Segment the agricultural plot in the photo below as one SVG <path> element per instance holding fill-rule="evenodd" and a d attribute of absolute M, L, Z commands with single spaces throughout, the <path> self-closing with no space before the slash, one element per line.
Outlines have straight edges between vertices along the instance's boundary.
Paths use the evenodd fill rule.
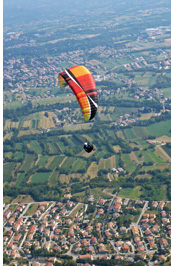
<path fill-rule="evenodd" d="M 37 140 L 32 140 L 28 145 L 29 148 L 35 152 L 35 153 L 40 154 L 42 153 L 42 149 L 40 145 Z"/>
<path fill-rule="evenodd" d="M 72 169 L 72 165 L 73 165 L 76 159 L 77 158 L 71 157 L 66 157 L 66 161 L 65 159 L 61 166 L 62 169 L 67 169 L 65 170 L 70 171 Z"/>
<path fill-rule="evenodd" d="M 14 128 L 18 128 L 19 126 L 19 122 L 13 122 L 10 120 L 6 120 L 4 128 L 4 130 L 9 130 Z"/>
<path fill-rule="evenodd" d="M 18 134 L 18 138 L 19 137 L 26 135 L 37 134 L 41 134 L 42 132 L 38 130 L 30 129 L 32 130 L 20 130 Z"/>
<path fill-rule="evenodd" d="M 7 163 L 3 165 L 3 182 L 10 182 L 12 179 L 12 174 L 14 170 L 15 166 L 15 163 L 11 162 L 9 163 Z"/>
<path fill-rule="evenodd" d="M 84 160 L 82 159 L 78 159 L 73 163 L 72 167 L 72 171 L 74 172 L 78 172 L 80 170 L 85 169 L 85 168 L 87 164 L 88 163 Z"/>
<path fill-rule="evenodd" d="M 161 147 L 163 148 L 162 149 L 167 153 L 170 158 L 171 156 L 171 148 L 165 145 Z"/>
<path fill-rule="evenodd" d="M 32 127 L 32 120 L 27 120 L 23 122 L 22 127 L 23 128 L 27 128 L 31 129 Z"/>
<path fill-rule="evenodd" d="M 34 163 L 34 155 L 28 154 L 26 154 L 25 159 L 22 166 L 20 167 L 19 171 L 22 171 L 27 172 L 28 171 L 33 167 Z"/>
<path fill-rule="evenodd" d="M 43 183 L 47 182 L 51 174 L 51 172 L 40 172 L 42 173 L 37 173 L 33 175 L 32 176 L 30 182 L 33 183 Z"/>
<path fill-rule="evenodd" d="M 95 178 L 97 176 L 98 168 L 98 164 L 97 166 L 96 162 L 92 162 L 88 169 L 86 173 L 86 175 L 90 176 L 91 178 Z"/>
<path fill-rule="evenodd" d="M 122 159 L 124 163 L 124 168 L 123 166 L 124 170 L 125 170 L 129 172 L 130 173 L 131 173 L 135 170 L 136 166 L 134 162 L 133 162 L 128 154 L 123 154 L 122 157 Z"/>
<path fill-rule="evenodd" d="M 58 154 L 58 150 L 56 146 L 57 145 L 55 145 L 52 143 L 48 143 L 50 142 L 46 143 L 48 153 L 51 154 Z"/>
<path fill-rule="evenodd" d="M 22 173 L 18 175 L 16 185 L 19 185 L 17 186 L 21 185 L 22 181 L 25 179 L 25 175 L 26 174 Z"/>
<path fill-rule="evenodd" d="M 120 192 L 119 191 L 118 196 L 120 196 L 126 198 L 134 199 L 136 200 L 137 198 L 138 200 L 141 195 L 142 195 L 141 188 L 142 187 L 138 186 L 134 188 L 122 188 Z"/>
<path fill-rule="evenodd" d="M 15 145 L 15 149 L 19 151 L 21 151 L 23 144 L 21 143 L 16 143 Z"/>
<path fill-rule="evenodd" d="M 23 152 L 16 152 L 14 155 L 14 156 L 17 161 L 24 158 L 24 156 Z"/>
<path fill-rule="evenodd" d="M 157 123 L 151 125 L 147 127 L 146 128 L 149 133 L 149 135 L 155 136 L 156 138 L 160 137 L 164 135 L 166 135 L 170 137 L 171 137 L 171 133 L 169 132 L 170 130 L 170 120 L 166 121 L 164 121 Z"/>
<path fill-rule="evenodd" d="M 147 138 L 149 134 L 148 133 L 145 127 L 133 127 L 134 132 L 137 137 L 140 138 Z"/>
<path fill-rule="evenodd" d="M 40 167 L 45 167 L 46 163 L 48 162 L 49 156 L 40 156 L 37 162 L 37 165 Z"/>
<path fill-rule="evenodd" d="M 151 150 L 148 150 L 148 153 L 155 163 L 163 163 L 164 161 L 160 158 L 159 158 L 155 152 Z"/>
<path fill-rule="evenodd" d="M 127 139 L 135 139 L 136 137 L 136 136 L 132 128 L 127 128 L 129 129 L 124 129 L 124 131 L 126 135 Z"/>
<path fill-rule="evenodd" d="M 112 168 L 116 168 L 116 164 L 115 155 L 107 159 L 101 159 L 99 163 L 99 170 L 103 169 L 107 170 L 111 170 Z"/>
<path fill-rule="evenodd" d="M 151 118 L 151 117 L 155 115 L 155 113 L 142 113 L 140 118 L 138 119 L 141 120 L 147 120 Z"/>
<path fill-rule="evenodd" d="M 34 129 L 37 129 L 39 124 L 39 120 L 37 120 L 33 119 L 32 121 L 32 125 L 30 126 Z"/>
<path fill-rule="evenodd" d="M 61 174 L 59 177 L 60 182 L 62 183 L 69 184 L 70 178 L 70 176 L 69 175 Z"/>
<path fill-rule="evenodd" d="M 55 168 L 59 168 L 61 163 L 62 163 L 63 159 L 64 161 L 65 156 L 55 156 L 48 166 L 47 169 L 52 170 Z"/>
<path fill-rule="evenodd" d="M 49 179 L 49 184 L 53 186 L 54 185 L 56 185 L 58 180 L 59 180 L 59 172 L 57 171 L 53 171 Z"/>

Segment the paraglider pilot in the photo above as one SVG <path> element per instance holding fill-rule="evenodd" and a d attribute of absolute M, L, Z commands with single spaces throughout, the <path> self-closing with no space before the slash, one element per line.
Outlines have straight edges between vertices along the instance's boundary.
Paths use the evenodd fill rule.
<path fill-rule="evenodd" d="M 85 142 L 84 145 L 84 150 L 89 153 L 93 150 L 94 152 L 95 149 L 93 145 L 91 145 L 87 142 Z"/>

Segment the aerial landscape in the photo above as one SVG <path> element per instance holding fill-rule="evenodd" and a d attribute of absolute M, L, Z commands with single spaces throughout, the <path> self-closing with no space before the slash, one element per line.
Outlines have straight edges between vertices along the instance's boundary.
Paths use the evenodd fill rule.
<path fill-rule="evenodd" d="M 54 0 L 20 1 L 4 0 L 3 5 L 3 183 L 3 265 L 51 266 L 98 265 L 102 266 L 119 265 L 132 266 L 171 265 L 171 4 L 170 0 L 105 0 L 86 0 L 64 1 Z M 59 74 L 63 73 L 63 77 L 76 66 L 84 66 L 94 77 L 98 98 L 98 107 L 92 119 L 87 121 L 83 115 L 78 102 L 70 86 L 61 87 Z M 89 154 L 84 148 L 85 141 L 93 144 L 94 148 Z"/>

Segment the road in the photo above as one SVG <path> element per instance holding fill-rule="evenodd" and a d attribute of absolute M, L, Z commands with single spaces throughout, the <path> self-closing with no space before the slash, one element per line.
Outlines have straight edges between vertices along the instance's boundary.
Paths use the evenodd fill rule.
<path fill-rule="evenodd" d="M 115 197 L 116 199 L 116 194 L 114 194 L 113 199 L 112 199 L 107 211 L 107 212 L 103 225 L 102 229 L 102 233 L 103 237 L 105 237 L 104 234 L 106 222 L 107 222 L 109 214 L 111 210 L 114 203 Z"/>
<path fill-rule="evenodd" d="M 140 220 L 141 220 L 142 217 L 145 212 L 148 208 L 148 201 L 146 201 L 140 215 L 136 223 L 136 225 L 138 225 Z"/>

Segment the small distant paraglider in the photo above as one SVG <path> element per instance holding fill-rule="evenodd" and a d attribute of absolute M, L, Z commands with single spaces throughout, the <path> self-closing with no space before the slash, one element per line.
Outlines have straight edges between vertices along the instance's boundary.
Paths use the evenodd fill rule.
<path fill-rule="evenodd" d="M 61 88 L 66 86 L 69 85 L 76 97 L 81 108 L 85 122 L 91 120 L 95 117 L 98 107 L 98 97 L 97 90 L 94 78 L 90 71 L 85 67 L 80 65 L 79 65 L 66 69 L 60 73 L 59 74 L 59 83 Z M 91 146 L 88 142 L 84 142 L 84 150 L 89 153 L 90 152 L 95 149 L 94 148 L 92 144 Z"/>
<path fill-rule="evenodd" d="M 84 150 L 88 153 L 92 152 L 90 151 L 95 151 L 95 149 L 93 145 L 91 145 L 86 141 L 84 144 Z"/>

